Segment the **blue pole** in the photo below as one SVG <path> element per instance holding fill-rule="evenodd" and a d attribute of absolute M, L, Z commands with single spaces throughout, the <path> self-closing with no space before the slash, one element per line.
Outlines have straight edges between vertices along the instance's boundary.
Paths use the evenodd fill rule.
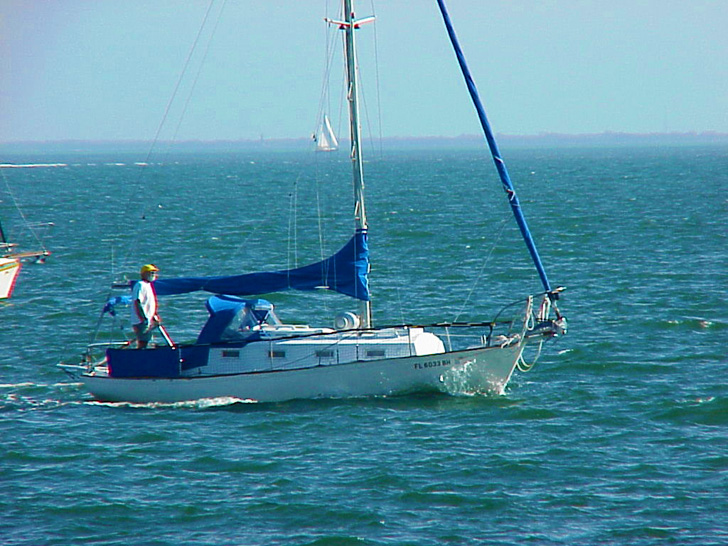
<path fill-rule="evenodd" d="M 516 220 L 546 292 L 552 293 L 549 281 L 524 216 L 517 196 L 506 167 L 500 153 L 477 90 L 451 22 L 443 0 L 437 0 L 446 27 L 472 100 L 476 110 L 496 167 Z"/>

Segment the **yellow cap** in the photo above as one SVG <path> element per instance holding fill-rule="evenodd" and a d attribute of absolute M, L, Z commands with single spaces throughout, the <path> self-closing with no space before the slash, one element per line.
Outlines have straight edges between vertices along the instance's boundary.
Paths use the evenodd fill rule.
<path fill-rule="evenodd" d="M 153 264 L 147 264 L 142 266 L 141 271 L 142 276 L 146 273 L 151 272 L 155 272 L 159 271 L 159 268 Z"/>

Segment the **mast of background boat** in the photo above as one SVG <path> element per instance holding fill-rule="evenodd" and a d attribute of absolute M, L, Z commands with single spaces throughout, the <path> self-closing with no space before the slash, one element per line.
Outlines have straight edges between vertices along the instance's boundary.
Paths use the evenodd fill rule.
<path fill-rule="evenodd" d="M 16 245 L 7 241 L 4 231 L 2 227 L 2 223 L 0 221 L 0 257 L 4 257 L 3 256 L 12 258 L 15 257 L 15 254 L 9 254 Z"/>
<path fill-rule="evenodd" d="M 357 62 L 354 31 L 363 23 L 373 21 L 373 17 L 355 21 L 353 9 L 353 0 L 343 0 L 344 22 L 339 26 L 345 32 L 345 46 L 346 66 L 349 108 L 351 147 L 351 156 L 353 171 L 353 178 L 355 205 L 355 224 L 357 233 L 361 232 L 366 237 L 368 227 L 365 207 L 363 170 L 361 152 L 361 128 L 359 120 Z M 370 301 L 361 301 L 360 310 L 361 327 L 370 328 L 372 322 Z"/>
<path fill-rule="evenodd" d="M 558 290 L 552 290 L 544 268 L 528 227 L 517 196 L 504 162 L 501 156 L 474 82 L 471 75 L 451 22 L 443 0 L 437 0 L 452 44 L 472 100 L 476 109 L 495 164 L 508 198 L 509 202 L 530 254 L 540 277 L 543 287 L 551 299 L 558 299 Z"/>
<path fill-rule="evenodd" d="M 0 247 L 7 247 L 7 241 L 2 227 L 2 223 L 0 221 Z"/>

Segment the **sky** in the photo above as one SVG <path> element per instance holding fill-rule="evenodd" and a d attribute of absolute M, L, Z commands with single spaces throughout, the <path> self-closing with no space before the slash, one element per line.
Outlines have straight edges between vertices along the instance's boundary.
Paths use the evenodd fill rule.
<path fill-rule="evenodd" d="M 75 140 L 229 140 L 271 138 L 305 138 L 315 130 L 323 104 L 337 128 L 342 128 L 339 68 L 326 88 L 327 49 L 340 59 L 338 42 L 331 50 L 324 15 L 337 16 L 338 1 L 329 0 L 189 0 L 0 0 L 0 142 Z M 448 8 L 495 132 L 516 135 L 603 133 L 728 132 L 728 0 L 448 0 Z M 434 0 L 362 0 L 356 3 L 357 16 L 376 15 L 376 23 L 363 26 L 357 33 L 364 102 L 362 109 L 366 133 L 384 137 L 449 137 L 478 134 L 480 129 Z M 209 9 L 206 26 L 199 31 Z"/>

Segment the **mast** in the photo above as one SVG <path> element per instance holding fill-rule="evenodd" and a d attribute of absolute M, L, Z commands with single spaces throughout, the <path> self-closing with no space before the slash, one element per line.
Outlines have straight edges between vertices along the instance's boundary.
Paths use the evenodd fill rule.
<path fill-rule="evenodd" d="M 11 257 L 13 256 L 9 253 L 15 245 L 7 241 L 1 222 L 0 223 L 0 258 L 5 257 Z"/>
<path fill-rule="evenodd" d="M 339 28 L 344 31 L 344 44 L 346 65 L 347 99 L 349 103 L 350 134 L 355 208 L 354 212 L 356 233 L 363 233 L 366 238 L 368 227 L 365 207 L 363 170 L 361 152 L 361 127 L 359 117 L 359 93 L 357 73 L 357 63 L 355 39 L 355 31 L 361 24 L 373 21 L 373 17 L 359 20 L 355 19 L 353 9 L 353 0 L 343 0 L 344 22 L 339 22 Z M 370 328 L 372 323 L 370 301 L 362 301 L 359 312 L 362 328 Z"/>
<path fill-rule="evenodd" d="M 527 224 L 514 188 L 496 142 L 478 93 L 477 89 L 473 80 L 443 0 L 437 0 L 444 21 L 470 95 L 479 117 L 483 131 L 512 210 L 532 259 L 540 277 L 542 284 L 550 299 L 558 299 L 558 290 L 552 290 L 543 265 Z"/>

